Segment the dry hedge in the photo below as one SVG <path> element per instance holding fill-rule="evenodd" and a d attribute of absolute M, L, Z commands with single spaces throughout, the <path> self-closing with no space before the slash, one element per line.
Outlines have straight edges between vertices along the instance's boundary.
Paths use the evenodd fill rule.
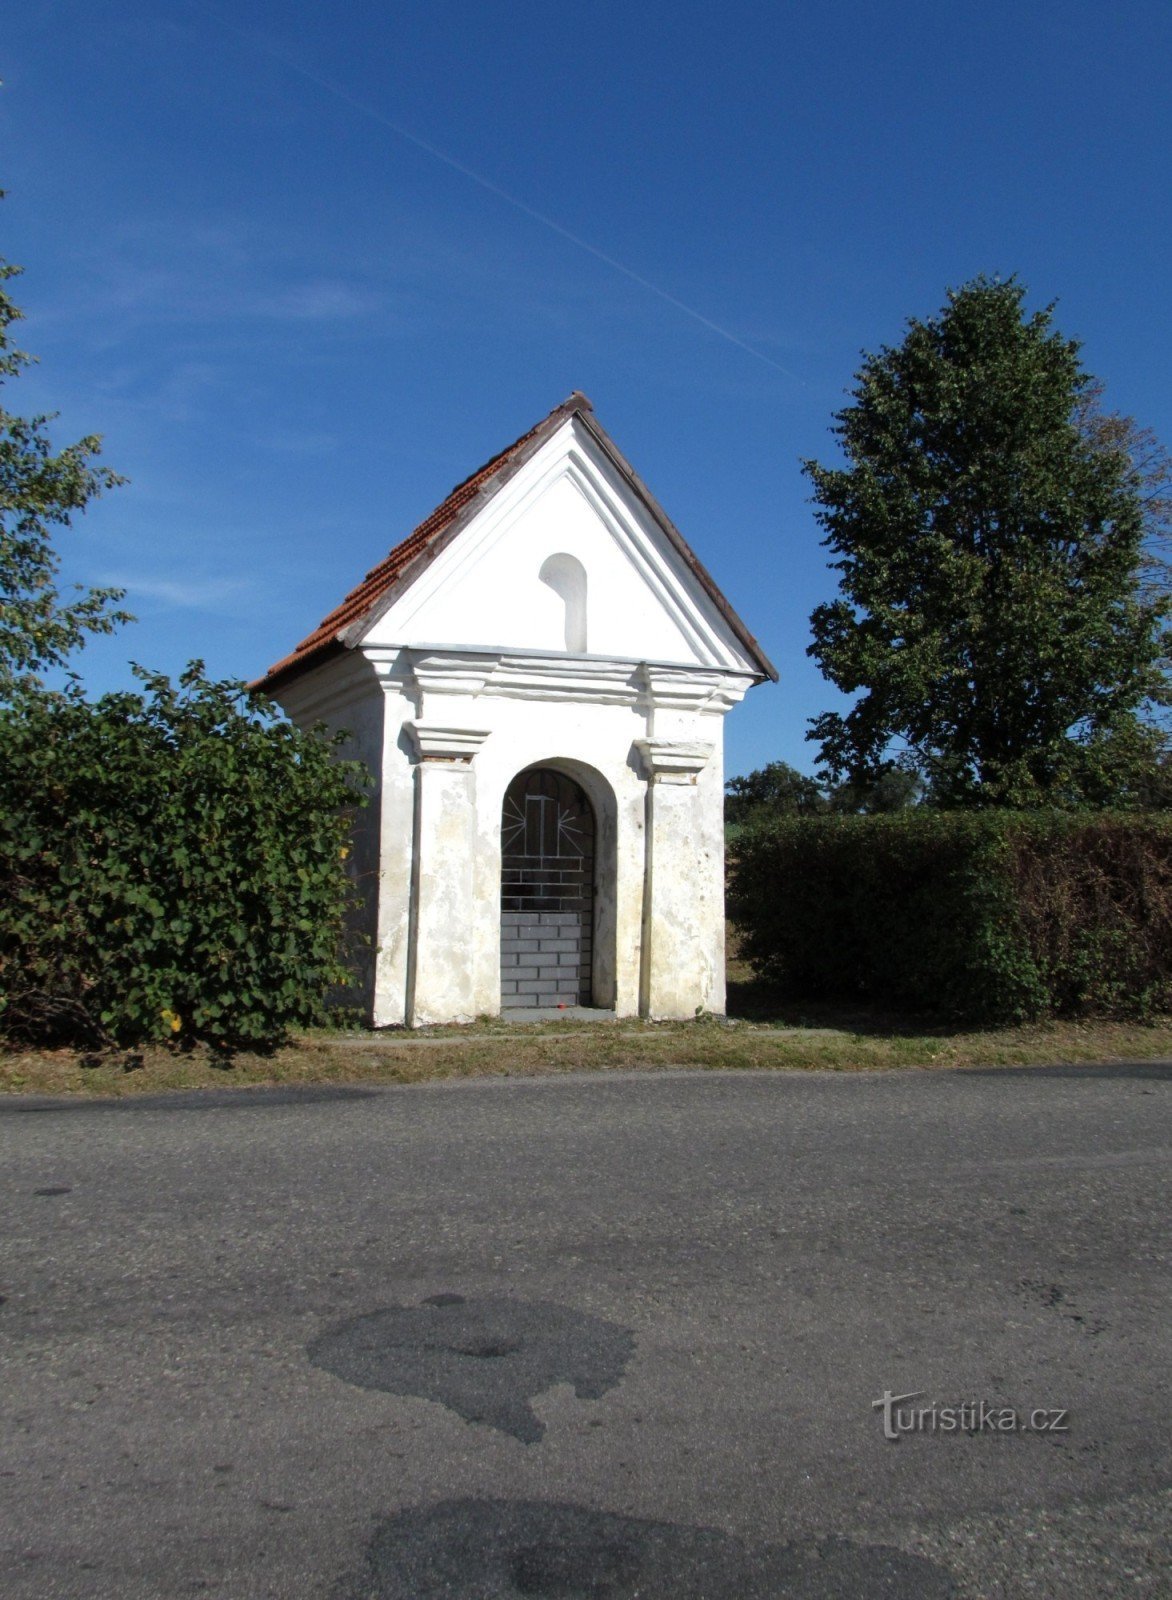
<path fill-rule="evenodd" d="M 1140 1018 L 1172 1010 L 1172 814 L 931 812 L 925 809 L 885 817 L 778 817 L 740 834 L 730 882 L 730 911 L 742 930 L 742 952 L 760 974 L 795 997 L 845 999 L 987 1023 L 1082 1015 Z"/>

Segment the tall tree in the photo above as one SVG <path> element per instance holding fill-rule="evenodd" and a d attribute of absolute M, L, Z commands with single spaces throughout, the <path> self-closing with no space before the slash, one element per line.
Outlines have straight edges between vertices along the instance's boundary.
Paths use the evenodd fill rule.
<path fill-rule="evenodd" d="M 1105 385 L 1093 379 L 1080 397 L 1076 418 L 1083 437 L 1095 448 L 1122 454 L 1127 460 L 1132 481 L 1141 504 L 1143 520 L 1143 541 L 1140 559 L 1140 590 L 1145 599 L 1166 604 L 1172 597 L 1172 457 L 1152 429 L 1140 424 L 1132 417 L 1104 408 Z M 1161 665 L 1165 678 L 1162 694 L 1157 697 L 1166 710 L 1172 703 L 1172 640 L 1166 634 Z"/>
<path fill-rule="evenodd" d="M 47 431 L 51 416 L 18 417 L 0 406 L 0 703 L 22 686 L 34 685 L 43 669 L 62 664 L 89 634 L 110 632 L 129 616 L 115 608 L 123 593 L 113 588 L 78 589 L 64 596 L 56 583 L 60 560 L 52 542 L 53 528 L 67 525 L 103 490 L 124 481 L 110 469 L 94 464 L 101 450 L 98 436 L 88 436 L 54 453 Z M 0 260 L 0 384 L 18 375 L 33 359 L 12 344 L 11 327 L 22 315 L 3 286 L 22 270 Z"/>
<path fill-rule="evenodd" d="M 935 804 L 1070 805 L 1136 802 L 1160 741 L 1143 714 L 1162 686 L 1159 665 L 1167 603 L 1140 592 L 1144 508 L 1134 463 L 1123 443 L 1087 433 L 1085 421 L 1093 381 L 1080 365 L 1079 346 L 1054 329 L 1051 307 L 1028 315 L 1021 283 L 980 278 L 953 292 L 936 317 L 910 321 L 903 343 L 865 358 L 849 403 L 834 419 L 846 466 L 804 465 L 840 578 L 840 596 L 814 611 L 811 654 L 838 689 L 861 696 L 849 711 L 823 713 L 810 730 L 830 778 L 858 785 L 900 767 L 918 774 Z"/>
<path fill-rule="evenodd" d="M 873 780 L 863 783 L 844 782 L 833 789 L 828 797 L 828 810 L 842 814 L 887 814 L 904 810 L 918 803 L 921 797 L 922 785 L 916 773 L 904 767 L 892 767 L 879 773 Z"/>
<path fill-rule="evenodd" d="M 827 801 L 818 781 L 782 761 L 775 761 L 746 775 L 732 778 L 726 782 L 725 819 L 728 824 L 740 825 L 756 819 L 779 814 L 814 814 L 827 810 Z"/>

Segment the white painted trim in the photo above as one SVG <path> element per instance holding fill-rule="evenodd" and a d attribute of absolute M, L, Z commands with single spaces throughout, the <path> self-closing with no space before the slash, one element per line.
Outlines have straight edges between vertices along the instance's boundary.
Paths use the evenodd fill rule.
<path fill-rule="evenodd" d="M 360 646 L 388 692 L 428 698 L 434 706 L 435 696 L 475 698 L 482 695 L 514 699 L 637 706 L 647 710 L 716 711 L 726 713 L 758 679 L 758 675 L 692 665 L 673 665 L 601 656 L 574 656 L 536 651 Z"/>

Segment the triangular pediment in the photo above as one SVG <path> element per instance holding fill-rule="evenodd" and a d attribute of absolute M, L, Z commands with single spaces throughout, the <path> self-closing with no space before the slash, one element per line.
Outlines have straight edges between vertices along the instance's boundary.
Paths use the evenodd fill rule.
<path fill-rule="evenodd" d="M 659 524 L 599 448 L 593 437 L 572 416 L 483 508 L 467 522 L 422 574 L 362 627 L 360 643 L 372 646 L 429 644 L 575 653 L 716 667 L 755 673 L 760 671 Z"/>
<path fill-rule="evenodd" d="M 585 397 L 576 395 L 457 488 L 411 536 L 393 549 L 291 655 L 271 669 L 263 684 L 269 688 L 343 650 L 432 646 L 594 656 L 722 669 L 755 677 L 777 676 L 757 644 L 675 528 L 597 422 Z"/>

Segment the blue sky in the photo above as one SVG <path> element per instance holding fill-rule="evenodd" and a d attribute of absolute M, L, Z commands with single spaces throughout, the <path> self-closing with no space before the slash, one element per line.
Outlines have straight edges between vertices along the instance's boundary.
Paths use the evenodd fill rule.
<path fill-rule="evenodd" d="M 218 675 L 250 677 L 281 655 L 462 477 L 579 387 L 778 664 L 781 683 L 754 691 L 727 723 L 730 774 L 779 758 L 812 767 L 806 720 L 838 699 L 806 656 L 809 611 L 834 590 L 798 461 L 834 452 L 827 429 L 860 360 L 976 273 L 1018 273 L 1108 385 L 1108 402 L 1172 439 L 1169 292 L 1172 5 L 1151 3 L 913 3 L 540 5 L 432 0 L 426 5 L 261 3 L 221 10 L 195 4 L 43 0 L 6 21 L 0 114 L 1 254 L 22 264 L 23 343 L 41 363 L 5 395 L 10 410 L 58 409 L 57 439 L 101 431 L 109 463 L 133 481 L 93 510 L 62 543 L 69 580 L 124 583 L 138 625 L 89 647 L 79 663 L 95 691 L 127 682 L 129 657 L 173 673 L 196 654 Z"/>

